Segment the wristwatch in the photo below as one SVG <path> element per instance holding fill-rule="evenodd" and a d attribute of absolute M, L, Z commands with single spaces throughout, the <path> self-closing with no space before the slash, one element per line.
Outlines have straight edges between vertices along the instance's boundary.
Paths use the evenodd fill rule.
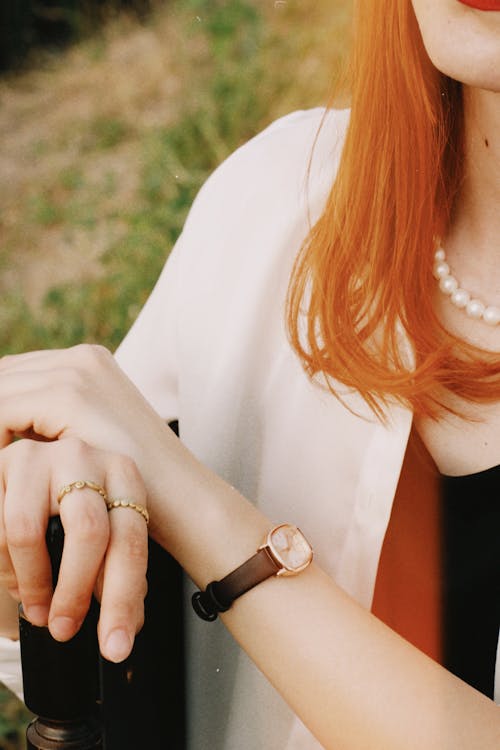
<path fill-rule="evenodd" d="M 210 582 L 204 591 L 196 591 L 192 597 L 192 606 L 200 618 L 209 621 L 217 619 L 218 613 L 227 611 L 236 599 L 263 581 L 272 576 L 292 576 L 301 572 L 311 563 L 313 555 L 312 547 L 298 528 L 290 524 L 279 524 L 272 529 L 255 555 L 219 581 Z"/>

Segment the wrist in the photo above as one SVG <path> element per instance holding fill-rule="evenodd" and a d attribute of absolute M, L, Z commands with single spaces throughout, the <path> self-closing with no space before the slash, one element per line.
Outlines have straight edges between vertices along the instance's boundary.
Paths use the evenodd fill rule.
<path fill-rule="evenodd" d="M 238 598 L 271 577 L 294 576 L 305 570 L 312 561 L 313 553 L 312 548 L 302 533 L 296 526 L 285 523 L 276 526 L 271 529 L 255 554 L 221 579 L 212 581 L 205 590 L 195 592 L 192 598 L 193 608 L 200 618 L 209 621 L 215 620 L 219 614 L 227 611 Z"/>
<path fill-rule="evenodd" d="M 140 466 L 148 488 L 148 509 L 150 513 L 150 535 L 175 557 L 197 585 L 204 587 L 212 580 L 222 577 L 254 553 L 274 524 L 235 489 L 198 461 L 188 449 L 167 428 L 161 439 L 154 442 L 154 453 L 148 453 L 147 468 Z"/>

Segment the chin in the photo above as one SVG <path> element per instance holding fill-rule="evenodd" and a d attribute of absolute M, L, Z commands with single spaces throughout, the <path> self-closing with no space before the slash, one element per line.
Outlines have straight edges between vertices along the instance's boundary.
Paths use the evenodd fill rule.
<path fill-rule="evenodd" d="M 500 11 L 492 11 L 480 10 L 458 0 L 411 0 L 427 53 L 435 67 L 446 75 L 469 86 L 500 93 Z M 478 4 L 487 0 L 477 0 Z"/>
<path fill-rule="evenodd" d="M 500 94 L 500 54 L 496 54 L 498 60 L 492 64 L 491 59 L 483 60 L 472 59 L 463 61 L 461 65 L 446 65 L 446 61 L 440 61 L 438 58 L 434 63 L 439 70 L 449 77 L 460 82 L 469 87 Z"/>
<path fill-rule="evenodd" d="M 496 81 L 486 79 L 486 80 L 479 79 L 479 82 L 473 82 L 468 85 L 472 88 L 480 89 L 491 93 L 498 94 L 500 100 L 500 81 L 496 80 Z"/>
<path fill-rule="evenodd" d="M 457 70 L 453 68 L 447 69 L 445 65 L 440 67 L 438 64 L 438 68 L 449 77 L 471 88 L 478 89 L 494 93 L 500 94 L 500 76 L 498 70 L 494 71 L 467 69 L 469 70 Z"/>

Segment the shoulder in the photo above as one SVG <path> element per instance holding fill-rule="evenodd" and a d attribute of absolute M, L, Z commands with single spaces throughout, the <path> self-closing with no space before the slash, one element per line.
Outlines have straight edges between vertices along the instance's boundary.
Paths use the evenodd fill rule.
<path fill-rule="evenodd" d="M 348 112 L 316 109 L 289 115 L 275 122 L 232 154 L 211 176 L 201 190 L 193 206 L 176 249 L 179 298 L 176 315 L 182 335 L 179 339 L 183 358 L 192 364 L 197 356 L 203 370 L 195 373 L 200 382 L 209 380 L 208 368 L 220 369 L 215 363 L 224 351 L 234 366 L 232 370 L 253 371 L 244 358 L 252 340 L 261 351 L 266 346 L 270 352 L 280 352 L 286 345 L 285 318 L 285 301 L 293 263 L 313 223 L 322 212 L 334 178 L 348 121 Z"/>
<path fill-rule="evenodd" d="M 216 288 L 221 295 L 232 294 L 238 289 L 260 295 L 266 282 L 286 288 L 293 262 L 312 225 L 320 216 L 334 180 L 349 120 L 349 111 L 316 109 L 295 112 L 279 119 L 238 149 L 215 170 L 202 187 L 191 209 L 176 250 L 179 257 L 179 283 L 186 294 L 198 300 Z"/>
<path fill-rule="evenodd" d="M 205 182 L 193 204 L 184 229 L 184 244 L 198 248 L 199 233 L 203 233 L 205 243 L 212 238 L 218 246 L 222 237 L 234 231 L 241 237 L 248 231 L 254 234 L 260 226 L 267 234 L 301 219 L 308 221 L 315 218 L 322 209 L 335 175 L 349 119 L 349 110 L 314 109 L 294 112 L 275 121 L 228 157 Z M 244 244 L 240 241 L 237 246 L 243 250 Z"/>
<path fill-rule="evenodd" d="M 194 202 L 182 232 L 150 297 L 117 355 L 119 363 L 165 418 L 182 417 L 185 430 L 188 423 L 185 402 L 179 394 L 187 392 L 200 410 L 200 399 L 194 395 L 206 389 L 212 392 L 206 403 L 207 410 L 213 403 L 222 409 L 214 394 L 223 394 L 221 369 L 229 392 L 236 382 L 242 382 L 245 372 L 251 381 L 255 370 L 254 354 L 265 347 L 275 356 L 288 347 L 284 324 L 285 298 L 293 262 L 313 222 L 322 210 L 334 178 L 349 118 L 348 111 L 317 109 L 292 113 L 274 122 L 227 158 L 206 181 Z"/>
<path fill-rule="evenodd" d="M 280 118 L 269 125 L 265 129 L 239 148 L 221 165 L 207 182 L 206 187 L 225 178 L 238 177 L 242 169 L 246 170 L 261 181 L 267 177 L 302 169 L 309 164 L 311 157 L 315 159 L 318 166 L 320 161 L 326 158 L 335 156 L 341 148 L 349 118 L 349 110 L 327 110 L 323 108 L 297 111 Z"/>

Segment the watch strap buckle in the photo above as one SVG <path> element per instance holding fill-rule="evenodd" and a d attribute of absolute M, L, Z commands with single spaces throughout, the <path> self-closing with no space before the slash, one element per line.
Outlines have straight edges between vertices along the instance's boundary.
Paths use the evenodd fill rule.
<path fill-rule="evenodd" d="M 228 610 L 230 606 L 221 603 L 217 598 L 215 594 L 214 587 L 218 582 L 214 581 L 207 585 L 205 591 L 196 591 L 192 596 L 191 600 L 193 608 L 198 616 L 206 621 L 213 621 L 217 619 L 219 612 L 224 612 Z"/>

